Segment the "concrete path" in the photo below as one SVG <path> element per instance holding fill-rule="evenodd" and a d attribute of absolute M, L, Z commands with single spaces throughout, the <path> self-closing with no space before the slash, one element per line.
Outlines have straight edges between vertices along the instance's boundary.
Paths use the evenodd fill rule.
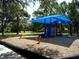
<path fill-rule="evenodd" d="M 12 38 L 3 39 L 2 41 L 15 45 L 15 46 L 18 46 L 23 48 L 29 48 L 29 46 L 32 46 L 36 48 L 42 47 L 41 48 L 44 48 L 47 49 L 48 48 L 52 50 L 56 50 L 59 51 L 59 56 L 63 58 L 63 57 L 70 57 L 71 56 L 79 55 L 79 39 L 76 38 L 72 38 L 73 41 L 72 44 L 70 44 L 68 43 L 69 46 L 67 46 L 65 44 L 67 44 L 67 42 L 70 42 L 70 40 L 66 38 L 66 39 L 64 39 L 65 37 L 64 38 L 62 37 L 62 39 L 60 39 L 60 37 L 53 39 L 51 37 L 50 39 L 44 39 L 43 42 L 40 43 L 40 44 L 36 44 L 38 42 L 34 40 L 34 38 L 35 36 L 30 36 L 30 37 L 25 36 L 20 39 L 19 37 L 12 37 Z M 65 40 L 68 40 L 68 41 L 65 41 Z M 48 43 L 47 41 L 49 41 Z M 60 42 L 61 44 L 59 44 Z M 46 40 L 46 41 L 45 41 Z M 62 40 L 63 40 L 63 41 Z M 58 42 L 57 42 L 58 41 Z M 76 41 L 76 42 L 75 41 Z M 66 42 L 66 43 L 65 43 Z M 75 42 L 75 43 L 74 42 Z M 62 44 L 63 44 L 63 45 Z M 77 46 L 76 46 L 77 45 Z"/>

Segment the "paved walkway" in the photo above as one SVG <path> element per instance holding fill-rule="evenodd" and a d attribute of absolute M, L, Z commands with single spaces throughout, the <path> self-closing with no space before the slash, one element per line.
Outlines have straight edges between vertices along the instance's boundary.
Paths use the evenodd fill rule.
<path fill-rule="evenodd" d="M 66 46 L 65 45 L 64 46 L 60 44 L 47 43 L 47 42 L 45 42 L 45 40 L 43 40 L 43 42 L 40 43 L 40 44 L 36 44 L 38 42 L 34 40 L 34 36 L 31 36 L 29 38 L 26 36 L 23 37 L 20 39 L 19 37 L 12 37 L 12 38 L 3 39 L 2 41 L 15 45 L 15 46 L 18 46 L 23 48 L 28 48 L 30 45 L 36 48 L 42 47 L 41 48 L 45 48 L 45 49 L 48 48 L 52 50 L 54 49 L 55 50 L 59 51 L 60 54 L 59 54 L 61 57 L 69 57 L 74 55 L 79 55 L 79 39 L 77 39 L 75 38 L 76 40 L 74 40 L 70 46 Z M 56 39 L 55 40 L 53 39 L 52 41 L 51 38 L 50 39 L 46 39 L 46 41 L 49 40 L 50 42 L 54 42 L 54 43 L 60 43 L 60 41 L 59 42 L 60 38 L 57 38 L 57 40 L 58 42 L 56 42 Z M 62 43 L 64 44 L 65 41 L 62 41 Z M 66 45 L 68 41 L 66 42 Z M 62 38 L 64 40 L 64 38 Z M 74 39 L 73 37 L 72 39 Z M 69 39 L 68 39 L 69 40 Z"/>

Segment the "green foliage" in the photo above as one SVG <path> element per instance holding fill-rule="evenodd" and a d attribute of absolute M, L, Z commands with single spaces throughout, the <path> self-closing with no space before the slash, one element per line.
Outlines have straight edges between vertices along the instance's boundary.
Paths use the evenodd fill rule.
<path fill-rule="evenodd" d="M 1 31 L 4 35 L 4 32 L 11 32 L 9 31 L 13 32 L 17 32 L 17 33 L 22 30 L 25 31 L 26 30 L 30 30 L 34 31 L 43 30 L 43 26 L 40 24 L 35 23 L 29 24 L 27 24 L 27 18 L 24 17 L 29 17 L 28 13 L 23 9 L 28 5 L 30 4 L 27 2 L 27 0 L 25 0 L 25 2 L 22 1 L 24 0 L 0 0 L 0 33 Z M 63 14 L 69 17 L 71 17 L 69 18 L 77 23 L 78 24 L 73 25 L 73 30 L 75 31 L 73 32 L 78 31 L 79 27 L 78 29 L 79 17 L 79 0 L 72 0 L 72 2 L 67 4 L 64 0 L 62 3 L 58 4 L 56 0 L 38 0 L 40 2 L 40 6 L 38 10 L 33 13 L 33 16 L 36 16 L 36 18 L 42 17 L 50 15 L 54 15 Z M 29 0 L 29 2 L 33 2 L 33 4 L 36 0 Z"/>
<path fill-rule="evenodd" d="M 69 12 L 68 13 L 69 16 L 72 20 L 77 21 L 79 22 L 79 16 L 78 18 L 79 14 L 79 1 L 77 0 L 73 0 L 72 3 L 69 3 L 68 8 Z"/>
<path fill-rule="evenodd" d="M 50 15 L 58 15 L 63 14 L 67 16 L 73 21 L 77 24 L 75 24 L 72 26 L 73 27 L 72 31 L 74 32 L 78 32 L 79 27 L 78 23 L 79 25 L 79 0 L 72 0 L 72 2 L 70 3 L 66 3 L 66 1 L 61 2 L 63 3 L 58 4 L 56 0 L 40 0 L 39 3 L 40 1 L 40 6 L 38 10 L 34 12 L 34 14 L 33 15 L 39 18 L 40 17 L 42 17 Z"/>
<path fill-rule="evenodd" d="M 28 24 L 27 29 L 27 30 L 32 31 L 38 31 L 36 32 L 40 31 L 43 31 L 43 25 L 42 24 L 34 23 L 30 23 L 32 24 Z"/>
<path fill-rule="evenodd" d="M 38 10 L 34 12 L 34 15 L 38 17 L 44 17 L 42 16 L 52 15 L 56 13 L 55 8 L 51 7 L 55 4 L 56 4 L 58 3 L 54 0 L 40 0 L 39 3 L 40 1 L 40 6 Z"/>
<path fill-rule="evenodd" d="M 23 19 L 21 19 L 20 22 L 19 26 L 21 31 L 26 31 L 27 27 L 27 19 L 25 18 Z"/>
<path fill-rule="evenodd" d="M 4 31 L 5 32 L 11 32 L 11 28 L 10 27 L 6 27 Z"/>
<path fill-rule="evenodd" d="M 8 30 L 10 31 L 10 29 L 6 29 L 10 27 L 7 27 L 7 24 L 9 24 L 16 27 L 11 27 L 12 30 L 14 28 L 16 30 L 13 30 L 17 32 L 18 35 L 19 27 L 19 21 L 20 23 L 19 19 L 20 21 L 20 17 L 28 17 L 29 16 L 27 12 L 25 10 L 24 12 L 25 5 L 24 7 L 25 3 L 22 1 L 24 0 L 0 0 L 0 18 L 1 26 L 0 24 L 2 35 L 4 35 L 4 32 Z"/>
<path fill-rule="evenodd" d="M 42 24 L 34 23 L 33 24 L 33 31 L 42 31 L 43 27 L 43 25 Z"/>

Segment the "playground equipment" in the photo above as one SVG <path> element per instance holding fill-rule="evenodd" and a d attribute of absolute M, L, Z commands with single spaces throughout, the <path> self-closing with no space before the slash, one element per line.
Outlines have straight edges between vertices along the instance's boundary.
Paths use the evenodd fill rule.
<path fill-rule="evenodd" d="M 51 29 L 50 25 L 55 25 L 56 27 L 55 31 L 54 29 L 53 31 L 53 34 L 56 34 L 57 35 L 57 25 L 61 25 L 61 33 L 59 34 L 62 34 L 62 24 L 70 24 L 68 25 L 72 24 L 72 22 L 67 16 L 63 15 L 56 15 L 52 16 L 48 16 L 40 18 L 39 18 L 31 21 L 34 23 L 40 23 L 45 25 L 49 25 L 47 26 L 45 26 L 44 37 L 45 35 L 50 36 L 51 32 L 52 32 Z"/>

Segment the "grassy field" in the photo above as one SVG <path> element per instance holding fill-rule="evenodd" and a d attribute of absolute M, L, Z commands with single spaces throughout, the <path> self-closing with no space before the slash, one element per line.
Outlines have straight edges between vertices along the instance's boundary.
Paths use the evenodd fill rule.
<path fill-rule="evenodd" d="M 38 32 L 26 31 L 24 32 L 22 31 L 18 34 L 24 36 L 29 36 L 38 35 L 42 33 L 43 32 Z M 0 32 L 0 38 L 5 38 L 10 37 L 14 37 L 19 36 L 15 33 L 4 33 L 4 36 L 2 37 Z"/>
<path fill-rule="evenodd" d="M 22 31 L 18 34 L 20 35 L 15 34 L 17 33 L 4 33 L 4 36 L 2 37 L 0 32 L 0 38 L 4 38 L 11 37 L 15 37 L 20 36 L 18 35 L 26 36 L 32 36 L 42 34 L 44 32 L 37 32 L 27 31 L 23 32 L 25 31 Z M 69 33 L 65 33 L 62 35 L 69 35 Z"/>

